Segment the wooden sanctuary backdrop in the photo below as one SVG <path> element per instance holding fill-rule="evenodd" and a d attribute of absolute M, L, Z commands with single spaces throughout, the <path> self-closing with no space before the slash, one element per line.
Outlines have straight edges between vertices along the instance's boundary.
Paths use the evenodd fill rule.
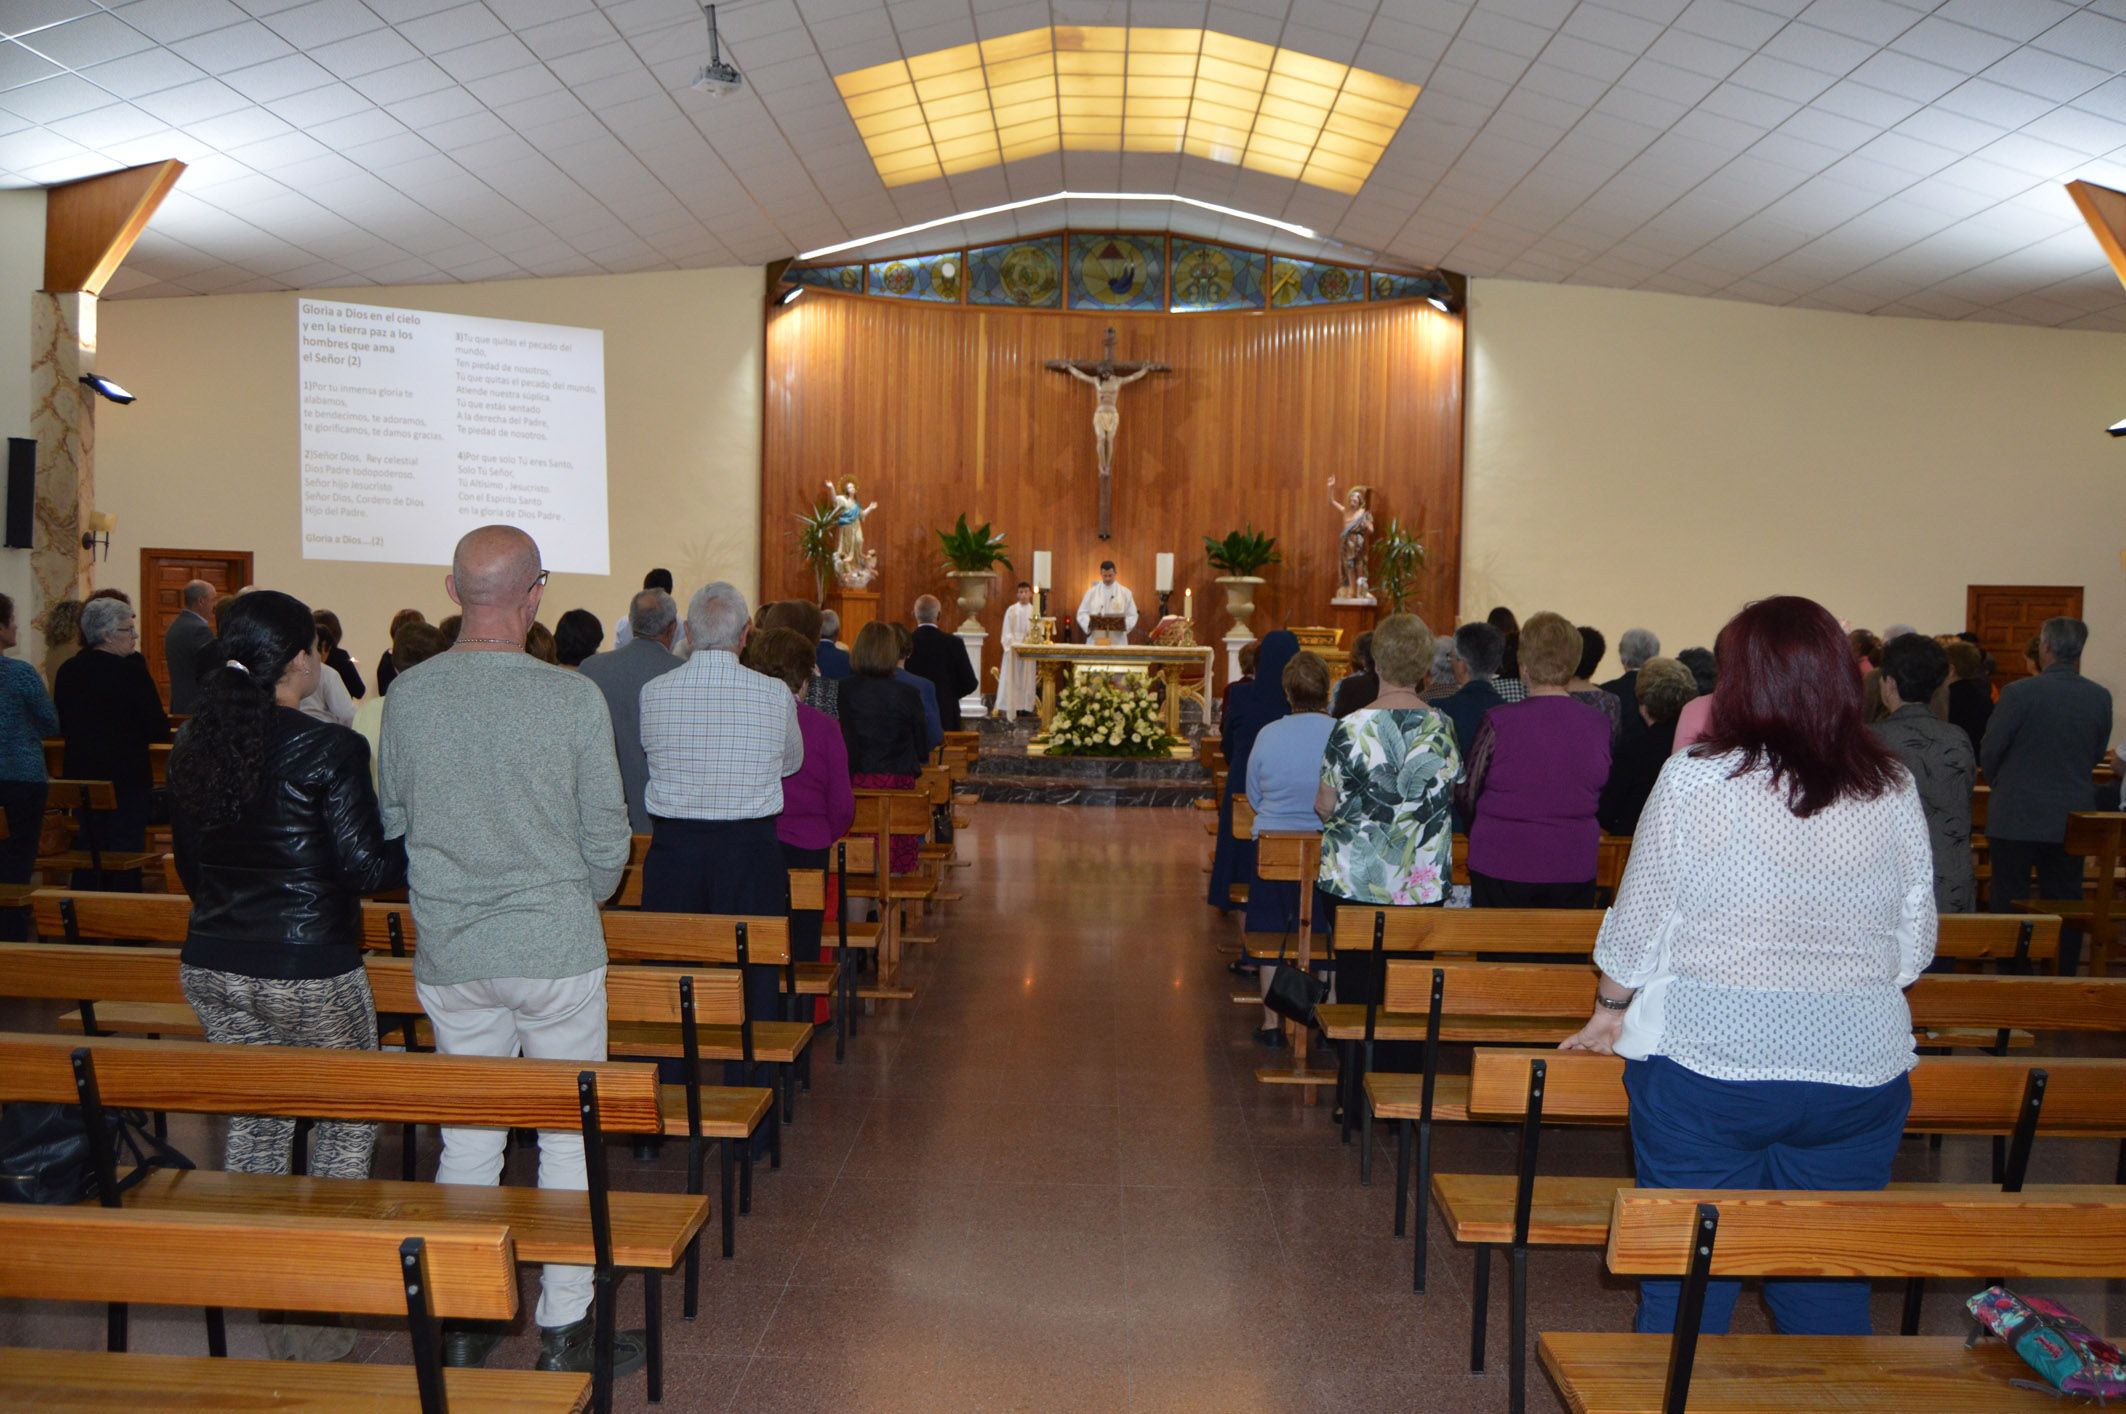
<path fill-rule="evenodd" d="M 1154 554 L 1176 553 L 1175 613 L 1193 587 L 1197 641 L 1214 642 L 1231 626 L 1201 542 L 1248 523 L 1277 536 L 1283 558 L 1258 591 L 1254 630 L 1330 622 L 1339 524 L 1324 483 L 1371 484 L 1377 525 L 1396 517 L 1419 530 L 1428 554 L 1413 608 L 1437 631 L 1456 623 L 1459 574 L 1464 367 L 1462 320 L 1418 301 L 1258 313 L 1132 314 L 940 306 L 814 292 L 769 312 L 766 331 L 761 580 L 763 597 L 811 597 L 814 585 L 795 548 L 796 515 L 824 498 L 826 480 L 854 476 L 861 500 L 880 504 L 866 525 L 867 544 L 880 551 L 880 614 L 908 622 L 911 600 L 928 591 L 946 600 L 948 628 L 958 622 L 933 533 L 963 512 L 1006 535 L 1018 578 L 1031 578 L 1033 550 L 1053 551 L 1052 613 L 1069 615 L 1102 558 L 1112 557 L 1141 606 L 1140 639 L 1155 615 Z M 1098 358 L 1106 328 L 1117 329 L 1117 358 L 1171 364 L 1121 391 L 1111 541 L 1098 540 L 1092 388 L 1042 365 L 1051 358 Z M 1010 578 L 983 617 L 991 635 L 982 677 L 988 690 Z"/>

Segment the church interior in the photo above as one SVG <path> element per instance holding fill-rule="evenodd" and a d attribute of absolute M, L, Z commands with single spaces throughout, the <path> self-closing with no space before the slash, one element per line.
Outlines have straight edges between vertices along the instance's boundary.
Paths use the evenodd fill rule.
<path fill-rule="evenodd" d="M 2071 1339 L 2072 1379 L 2017 1342 L 2037 1322 L 2126 1335 L 2126 870 L 2115 694 L 2126 681 L 2126 5 L 2116 0 L 504 0 L 0 0 L 0 434 L 9 438 L 0 636 L 0 1405 L 309 1408 L 2003 1410 L 2126 1389 L 2117 1349 Z M 367 1042 L 257 1030 L 277 1069 L 199 1001 L 219 913 L 201 774 L 235 675 L 362 749 L 357 809 L 399 869 L 383 886 L 333 882 Z M 478 1050 L 437 996 L 454 917 L 484 909 L 532 941 L 587 927 L 606 1008 L 588 1051 L 523 1034 Z M 610 884 L 587 832 L 541 863 L 548 805 L 456 845 L 422 822 L 417 759 L 510 736 L 454 793 L 533 792 L 581 737 L 536 738 L 566 700 L 603 721 L 568 799 L 626 838 Z M 413 741 L 383 703 L 486 645 L 580 675 Z M 1857 1178 L 1797 1136 L 1861 1090 L 1910 1099 Z M 1703 1159 L 1720 1104 L 1689 1084 L 1793 1107 L 1744 1164 Z M 242 608 L 294 599 L 320 626 L 309 652 L 246 667 Z M 819 728 L 833 744 L 825 833 L 790 833 Z M 294 810 L 256 719 L 227 770 Z M 664 644 L 691 704 L 606 681 Z M 445 1149 L 501 1127 L 500 1182 L 464 1179 Z M 1888 1007 L 1895 1076 L 1837 1054 Z M 257 1112 L 278 1116 L 279 1166 L 236 1170 Z M 763 830 L 772 884 L 721 842 L 734 822 Z M 107 664 L 158 699 L 121 729 Z M 351 1126 L 375 1151 L 351 1177 L 323 1162 Z M 478 557 L 510 539 L 507 606 Z"/>

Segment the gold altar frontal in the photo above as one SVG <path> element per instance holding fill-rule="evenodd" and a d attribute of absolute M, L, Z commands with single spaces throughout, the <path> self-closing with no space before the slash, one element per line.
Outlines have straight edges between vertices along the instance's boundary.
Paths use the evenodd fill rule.
<path fill-rule="evenodd" d="M 1215 709 L 1211 686 L 1217 650 L 1209 646 L 1145 645 L 1089 645 L 1021 643 L 1013 649 L 1016 656 L 1035 665 L 1040 733 L 1029 743 L 1028 755 L 1043 755 L 1061 683 L 1070 674 L 1081 669 L 1156 678 L 1163 688 L 1164 725 L 1169 735 L 1181 738 L 1180 709 L 1184 696 L 1197 699 L 1206 725 L 1215 721 Z M 1181 744 L 1172 749 L 1179 759 L 1193 758 L 1194 749 Z M 1199 674 L 1192 685 L 1187 678 L 1191 667 Z"/>

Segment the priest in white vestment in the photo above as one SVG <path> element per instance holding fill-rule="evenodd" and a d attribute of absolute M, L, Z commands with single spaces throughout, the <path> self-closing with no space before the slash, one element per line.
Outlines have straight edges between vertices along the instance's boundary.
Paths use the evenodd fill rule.
<path fill-rule="evenodd" d="M 1015 647 L 1032 637 L 1035 614 L 1033 590 L 1027 582 L 1019 581 L 1016 600 L 1005 612 L 1001 631 L 1002 659 L 994 708 L 994 714 L 1008 721 L 1020 713 L 1036 711 L 1034 696 L 1034 663 L 1019 658 Z"/>
<path fill-rule="evenodd" d="M 1114 561 L 1108 560 L 1101 563 L 1099 581 L 1090 586 L 1081 601 L 1076 617 L 1080 629 L 1088 634 L 1088 642 L 1096 646 L 1116 646 L 1128 643 L 1128 632 L 1134 630 L 1139 615 L 1131 591 L 1117 582 Z M 1090 621 L 1093 615 L 1121 615 L 1125 620 L 1125 631 L 1121 633 L 1107 631 L 1093 632 Z"/>

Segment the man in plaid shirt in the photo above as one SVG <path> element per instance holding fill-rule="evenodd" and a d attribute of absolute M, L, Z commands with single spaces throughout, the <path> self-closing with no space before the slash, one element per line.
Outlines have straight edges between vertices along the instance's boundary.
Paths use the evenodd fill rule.
<path fill-rule="evenodd" d="M 649 771 L 644 800 L 652 823 L 652 842 L 643 866 L 643 907 L 649 911 L 780 916 L 788 914 L 787 874 L 774 826 L 783 806 L 782 779 L 801 768 L 804 753 L 794 699 L 784 683 L 742 667 L 738 656 L 751 628 L 746 598 L 730 583 L 715 582 L 697 591 L 688 606 L 687 633 L 693 652 L 686 664 L 643 685 L 639 728 Z M 759 1019 L 779 1016 L 775 969 L 765 966 L 748 968 L 746 999 L 749 1014 Z"/>

